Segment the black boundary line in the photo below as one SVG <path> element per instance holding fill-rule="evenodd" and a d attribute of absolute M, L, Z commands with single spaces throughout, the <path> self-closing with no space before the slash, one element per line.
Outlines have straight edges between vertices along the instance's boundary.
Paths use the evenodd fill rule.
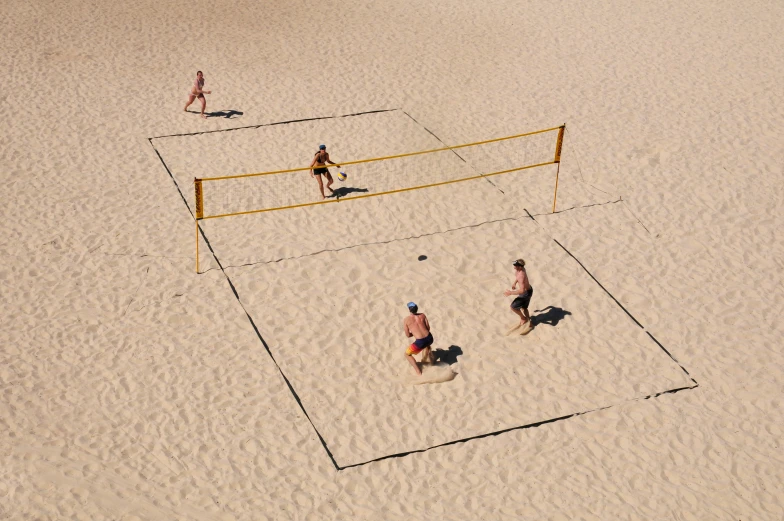
<path fill-rule="evenodd" d="M 610 297 L 639 327 L 643 329 L 653 342 L 676 363 L 694 384 L 694 386 L 688 387 L 688 389 L 695 388 L 699 386 L 698 382 L 694 379 L 681 363 L 643 326 L 636 319 L 593 275 L 571 252 L 558 241 L 553 238 L 553 241 L 557 244 L 583 268 L 583 269 Z"/>
<path fill-rule="evenodd" d="M 196 132 L 156 136 L 147 139 L 159 139 L 173 137 L 193 136 L 198 135 L 222 132 L 226 132 L 245 129 L 257 129 L 263 127 L 302 122 L 357 116 L 378 113 L 388 112 L 400 110 L 398 107 L 391 109 L 381 109 L 356 113 L 332 116 L 328 116 L 305 118 L 292 120 L 237 127 Z"/>
<path fill-rule="evenodd" d="M 593 411 L 586 411 L 571 414 L 526 425 L 513 427 L 462 439 L 451 441 L 423 449 L 414 450 L 385 456 L 360 463 L 346 465 L 339 470 L 342 470 L 388 459 L 398 458 L 417 453 L 422 453 L 432 449 L 443 447 L 466 442 L 472 440 L 495 436 L 512 431 L 538 427 L 543 425 L 560 421 Z M 608 407 L 603 408 L 594 410 L 600 410 Z"/>
<path fill-rule="evenodd" d="M 584 271 L 588 274 L 627 315 L 633 320 L 636 325 L 642 329 L 645 329 L 636 318 L 613 296 L 594 276 L 570 251 L 557 240 L 553 238 L 553 241 L 557 244 L 571 257 L 582 267 Z"/>
<path fill-rule="evenodd" d="M 609 196 L 611 194 L 586 181 L 582 172 L 578 154 L 575 152 L 575 161 L 576 161 L 581 182 L 600 192 L 601 192 Z M 616 202 L 621 202 L 626 209 L 645 230 L 649 234 L 651 234 L 650 230 L 642 222 L 623 200 L 621 195 Z M 578 147 L 571 135 L 571 132 L 569 128 L 565 127 L 566 136 L 572 141 L 570 145 L 576 152 Z"/>
<path fill-rule="evenodd" d="M 446 147 L 450 147 L 445 142 L 426 127 L 420 123 L 412 116 L 405 111 L 403 109 L 402 112 L 418 125 L 430 134 L 443 145 Z M 467 161 L 461 156 L 459 154 L 456 150 L 452 149 L 451 148 L 451 152 L 457 156 L 462 162 L 467 163 Z"/>
<path fill-rule="evenodd" d="M 168 174 L 172 180 L 175 186 L 183 201 L 186 208 L 194 219 L 196 219 L 181 189 L 172 173 L 167 165 L 163 159 L 160 153 L 152 142 L 152 138 L 148 138 L 149 142 L 162 164 Z"/>
<path fill-rule="evenodd" d="M 323 437 L 318 430 L 307 412 L 298 394 L 276 360 L 254 321 L 243 304 L 234 285 L 216 254 L 205 234 L 201 226 L 196 223 L 200 234 L 228 283 L 231 290 L 246 316 L 256 334 L 272 360 L 301 410 L 311 425 L 319 440 L 336 470 L 341 470 L 333 455 L 329 449 Z M 161 161 L 164 167 L 169 174 L 177 189 L 186 204 L 186 208 L 190 211 L 184 196 L 180 188 L 170 170 L 150 139 L 150 143 Z"/>
<path fill-rule="evenodd" d="M 327 249 L 292 257 L 286 257 L 265 261 L 247 263 L 239 265 L 227 266 L 226 269 L 235 268 L 240 268 L 249 266 L 270 264 L 277 263 L 289 260 L 294 260 L 313 256 L 325 253 L 330 253 L 367 246 L 386 244 L 413 239 L 417 239 L 430 236 L 439 235 L 461 230 L 483 226 L 483 225 L 516 220 L 520 219 L 520 217 L 508 217 L 506 218 L 491 220 L 450 229 L 439 231 L 381 241 L 362 243 L 331 249 Z"/>
<path fill-rule="evenodd" d="M 694 386 L 688 387 L 689 389 L 698 387 L 699 385 L 697 381 L 693 378 L 685 367 L 643 326 L 636 319 L 594 276 L 570 251 L 557 240 L 553 237 L 553 241 L 557 244 L 571 257 L 579 264 L 582 268 L 607 294 L 639 327 L 643 329 L 653 342 L 676 363 L 694 384 Z M 529 216 L 535 221 L 534 217 L 529 214 Z M 622 202 L 620 199 L 614 202 Z"/>
<path fill-rule="evenodd" d="M 414 239 L 443 234 L 500 222 L 519 220 L 523 217 L 527 217 L 535 221 L 535 216 L 546 215 L 544 216 L 552 215 L 551 213 L 539 214 L 532 214 L 525 208 L 526 216 L 512 217 L 490 220 L 464 226 L 444 230 L 440 231 L 392 239 L 384 241 L 378 241 L 362 243 L 346 246 L 339 248 L 325 249 L 314 252 L 296 256 L 279 258 L 266 261 L 250 262 L 238 265 L 229 265 L 225 266 L 226 269 L 239 268 L 251 266 L 277 263 L 289 260 L 294 260 L 326 253 L 336 252 L 360 247 L 391 243 L 405 240 Z M 571 208 L 556 212 L 557 213 L 596 206 L 601 206 L 618 203 L 621 200 L 602 203 L 596 203 L 589 205 Z"/>
<path fill-rule="evenodd" d="M 434 449 L 467 442 L 473 440 L 496 436 L 518 430 L 522 430 L 529 429 L 552 423 L 563 421 L 571 418 L 596 412 L 608 409 L 631 402 L 651 399 L 667 394 L 674 394 L 684 390 L 695 389 L 697 385 L 692 386 L 686 386 L 662 391 L 642 397 L 635 398 L 614 404 L 574 413 L 559 417 L 540 421 L 525 425 L 512 427 L 492 432 L 447 442 L 423 449 L 414 450 L 385 456 L 359 463 L 343 466 L 339 470 L 347 469 L 352 467 L 356 467 L 388 459 L 398 458 L 417 453 L 422 453 Z"/>
<path fill-rule="evenodd" d="M 319 440 L 337 471 L 341 469 L 338 465 L 326 442 L 313 422 L 306 410 L 298 394 L 289 380 L 279 365 L 251 316 L 241 301 L 235 286 L 226 272 L 205 235 L 200 225 L 199 230 L 213 257 L 218 264 L 236 299 L 237 300 L 259 339 L 281 375 L 298 405 L 305 416 L 310 423 Z"/>
<path fill-rule="evenodd" d="M 679 361 L 658 341 L 651 333 L 646 330 L 646 334 L 678 365 L 695 385 L 693 386 L 698 388 L 699 384 L 696 381 Z"/>
<path fill-rule="evenodd" d="M 418 125 L 421 127 L 446 147 L 450 147 L 444 141 L 429 129 L 420 123 L 412 116 L 405 111 L 401 109 L 402 112 Z M 485 177 L 484 179 L 500 192 L 503 194 L 506 194 L 488 178 Z M 453 149 L 451 150 L 459 159 L 465 163 L 468 162 Z"/>
<path fill-rule="evenodd" d="M 533 428 L 565 420 L 574 417 L 603 410 L 632 401 L 646 400 L 666 394 L 672 394 L 685 390 L 697 388 L 699 384 L 690 376 L 688 372 L 656 338 L 646 331 L 648 335 L 685 373 L 695 385 L 667 390 L 615 404 L 519 426 L 451 441 L 425 448 L 388 455 L 363 462 L 343 466 L 339 466 L 324 439 L 309 416 L 293 386 L 280 367 L 254 321 L 242 303 L 235 286 L 214 251 L 202 228 L 198 226 L 199 231 L 207 246 L 227 281 L 234 295 L 244 312 L 259 339 L 281 375 L 301 410 L 310 423 L 337 472 L 350 468 L 357 467 L 387 459 L 400 458 L 413 454 L 425 452 L 429 450 L 507 433 L 512 431 Z M 558 245 L 583 268 L 583 269 L 640 328 L 645 329 L 613 295 L 602 285 L 572 253 L 559 242 L 553 238 Z M 176 180 L 157 149 L 152 142 L 152 138 L 147 138 L 159 159 L 175 185 L 189 212 L 194 216 Z M 515 220 L 520 218 L 507 218 L 468 226 L 459 229 L 481 226 L 481 225 L 509 220 Z M 239 129 L 239 128 L 188 134 L 182 136 Z M 385 112 L 390 110 L 380 110 L 361 113 L 355 115 Z M 330 118 L 314 118 L 273 124 L 279 124 L 316 119 L 332 119 Z M 527 216 L 536 223 L 535 218 L 525 209 Z M 270 125 L 258 125 L 243 128 L 258 128 Z M 356 247 L 364 245 L 356 245 L 334 251 Z M 432 235 L 443 232 L 422 235 Z"/>
<path fill-rule="evenodd" d="M 551 216 L 553 215 L 585 208 L 590 208 L 596 206 L 602 206 L 610 204 L 624 203 L 621 197 L 619 199 L 612 201 L 607 201 L 600 203 L 595 203 L 579 206 L 575 206 L 558 210 L 555 212 L 549 212 L 534 214 L 530 217 L 534 218 L 536 216 Z"/>

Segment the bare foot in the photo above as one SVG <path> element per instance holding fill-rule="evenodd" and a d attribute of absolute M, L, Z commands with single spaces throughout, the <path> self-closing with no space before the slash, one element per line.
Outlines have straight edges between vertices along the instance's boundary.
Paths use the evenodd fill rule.
<path fill-rule="evenodd" d="M 201 118 L 206 119 L 208 118 L 203 114 L 201 114 Z"/>
<path fill-rule="evenodd" d="M 532 331 L 533 327 L 533 326 L 528 320 L 520 331 L 520 335 L 526 335 Z"/>

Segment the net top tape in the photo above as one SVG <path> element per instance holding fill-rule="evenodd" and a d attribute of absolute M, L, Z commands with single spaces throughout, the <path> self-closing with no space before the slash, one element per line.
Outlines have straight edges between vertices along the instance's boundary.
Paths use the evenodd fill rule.
<path fill-rule="evenodd" d="M 353 165 L 372 162 L 419 155 L 463 148 L 507 140 L 554 131 L 563 127 L 561 126 L 541 130 L 476 142 L 421 151 L 381 157 L 336 163 L 341 166 Z M 216 181 L 280 174 L 311 170 L 311 167 L 299 167 L 299 168 L 244 174 L 196 179 L 198 181 Z"/>

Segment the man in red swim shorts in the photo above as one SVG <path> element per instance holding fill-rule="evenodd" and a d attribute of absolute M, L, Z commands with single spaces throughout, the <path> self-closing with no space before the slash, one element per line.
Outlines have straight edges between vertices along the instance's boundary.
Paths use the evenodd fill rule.
<path fill-rule="evenodd" d="M 422 373 L 420 368 L 413 356 L 423 351 L 422 364 L 433 364 L 433 358 L 431 348 L 433 341 L 433 337 L 430 331 L 430 326 L 425 314 L 419 313 L 417 305 L 413 302 L 409 302 L 407 306 L 411 314 L 404 319 L 404 332 L 407 338 L 414 337 L 415 341 L 406 350 L 406 357 L 413 367 L 417 375 L 421 375 Z"/>

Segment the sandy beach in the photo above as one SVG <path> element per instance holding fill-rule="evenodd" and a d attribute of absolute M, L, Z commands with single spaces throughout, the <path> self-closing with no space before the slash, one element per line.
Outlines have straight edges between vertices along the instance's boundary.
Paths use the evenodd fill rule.
<path fill-rule="evenodd" d="M 3 180 L 0 357 L 0 518 L 15 520 L 577 520 L 784 520 L 783 397 L 784 129 L 783 3 L 770 1 L 681 3 L 419 2 L 40 2 L 7 1 L 1 6 L 0 171 Z M 306 167 L 322 142 L 336 162 L 440 148 L 565 125 L 561 164 L 378 197 L 199 221 L 200 274 L 195 272 L 194 178 Z M 342 194 L 358 195 L 512 168 L 552 145 L 541 138 L 373 165 L 348 167 Z M 320 200 L 316 181 L 305 174 L 204 186 L 210 212 Z M 438 364 L 417 378 L 403 355 L 408 342 L 401 327 L 411 300 L 430 318 Z M 509 308 L 514 259 L 523 257 L 534 289 L 530 310 L 536 325 L 528 335 L 506 334 L 517 319 Z M 199 101 L 183 111 L 196 71 L 204 71 L 208 118 L 199 118 Z M 558 171 L 557 212 L 551 212 Z"/>

